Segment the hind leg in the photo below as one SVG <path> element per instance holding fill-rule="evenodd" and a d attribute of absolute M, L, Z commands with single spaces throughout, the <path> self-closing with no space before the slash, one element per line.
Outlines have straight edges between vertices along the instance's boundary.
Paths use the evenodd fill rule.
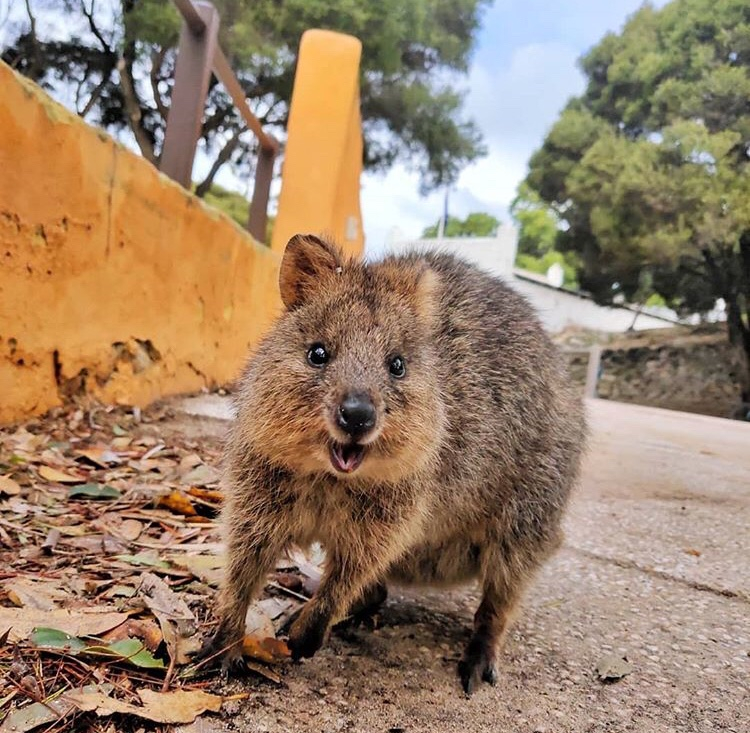
<path fill-rule="evenodd" d="M 520 578 L 515 579 L 501 576 L 485 578 L 483 597 L 474 618 L 474 631 L 458 668 L 459 675 L 464 691 L 470 695 L 482 681 L 495 685 L 497 657 L 518 604 L 524 583 Z"/>
<path fill-rule="evenodd" d="M 351 606 L 348 612 L 348 617 L 336 626 L 343 628 L 349 626 L 358 627 L 362 625 L 369 627 L 374 628 L 375 624 L 375 617 L 388 596 L 387 586 L 383 583 L 377 583 L 368 587 Z"/>
<path fill-rule="evenodd" d="M 387 586 L 383 583 L 377 583 L 367 588 L 356 602 L 352 604 L 349 614 L 356 619 L 365 619 L 374 615 L 380 608 L 386 600 L 388 595 Z"/>

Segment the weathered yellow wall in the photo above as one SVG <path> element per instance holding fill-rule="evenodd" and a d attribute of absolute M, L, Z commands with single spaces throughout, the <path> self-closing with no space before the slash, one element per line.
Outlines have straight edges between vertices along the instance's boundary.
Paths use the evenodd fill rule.
<path fill-rule="evenodd" d="M 300 232 L 323 232 L 331 235 L 351 254 L 361 254 L 365 247 L 360 206 L 360 178 L 362 167 L 363 149 L 359 103 L 359 64 L 362 44 L 354 37 L 330 31 L 308 30 L 302 37 L 288 124 L 288 140 L 286 145 L 278 212 L 274 225 L 272 248 L 280 254 L 291 236 Z"/>
<path fill-rule="evenodd" d="M 14 421 L 59 404 L 64 394 L 82 387 L 102 401 L 142 405 L 158 397 L 231 381 L 237 374 L 248 350 L 279 311 L 277 278 L 279 255 L 259 244 L 230 221 L 158 173 L 149 163 L 129 152 L 52 101 L 36 87 L 0 63 L 0 423 Z"/>

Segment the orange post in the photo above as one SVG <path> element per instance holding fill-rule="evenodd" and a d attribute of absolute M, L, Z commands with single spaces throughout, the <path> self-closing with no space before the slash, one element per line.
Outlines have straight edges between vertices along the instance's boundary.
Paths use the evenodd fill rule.
<path fill-rule="evenodd" d="M 354 37 L 330 31 L 308 30 L 302 36 L 288 123 L 288 139 L 282 173 L 282 185 L 272 241 L 272 249 L 280 253 L 292 235 L 299 232 L 330 234 L 349 254 L 361 254 L 365 246 L 360 205 L 360 178 L 362 170 L 363 149 L 359 103 L 359 67 L 362 43 Z"/>

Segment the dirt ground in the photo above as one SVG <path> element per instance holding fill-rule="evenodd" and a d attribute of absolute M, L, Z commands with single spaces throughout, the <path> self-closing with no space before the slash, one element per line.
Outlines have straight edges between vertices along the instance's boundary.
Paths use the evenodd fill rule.
<path fill-rule="evenodd" d="M 693 733 L 715 731 L 747 732 L 750 718 L 750 424 L 594 400 L 589 405 L 593 435 L 581 485 L 567 519 L 567 543 L 530 589 L 520 616 L 508 638 L 496 687 L 486 686 L 468 700 L 461 693 L 454 673 L 478 598 L 474 589 L 421 593 L 393 590 L 375 631 L 359 630 L 335 634 L 330 644 L 313 659 L 287 668 L 280 688 L 253 679 L 231 682 L 230 691 L 253 690 L 248 700 L 230 704 L 229 719 L 206 727 L 183 730 L 268 732 L 299 731 L 425 732 L 430 731 L 504 731 L 522 733 L 606 732 Z M 617 682 L 601 682 L 594 670 L 607 655 L 626 656 L 633 671 Z"/>
<path fill-rule="evenodd" d="M 748 732 L 750 704 L 750 424 L 602 401 L 591 401 L 588 406 L 593 434 L 581 484 L 567 517 L 565 546 L 539 575 L 507 640 L 495 688 L 485 685 L 469 699 L 461 692 L 455 672 L 478 600 L 475 588 L 422 592 L 393 588 L 375 629 L 341 629 L 312 660 L 279 666 L 280 685 L 254 675 L 221 685 L 215 676 L 202 683 L 207 691 L 244 698 L 224 702 L 221 713 L 201 715 L 193 724 L 158 729 L 185 733 L 404 732 L 601 733 L 605 732 L 690 733 L 717 731 Z M 88 572 L 100 603 L 114 583 L 135 585 L 139 571 L 121 559 L 122 548 L 108 548 L 124 527 L 112 505 L 78 503 L 61 493 L 65 487 L 43 482 L 42 463 L 62 460 L 59 446 L 68 446 L 63 469 L 118 487 L 122 496 L 114 502 L 143 532 L 131 547 L 169 541 L 169 551 L 192 546 L 211 552 L 216 535 L 212 525 L 195 525 L 147 497 L 204 481 L 209 487 L 226 421 L 205 415 L 227 416 L 226 403 L 214 397 L 187 404 L 199 416 L 184 414 L 185 402 L 175 401 L 148 425 L 112 424 L 90 428 L 107 416 L 91 414 L 74 429 L 66 416 L 52 430 L 42 421 L 31 428 L 49 433 L 47 447 L 24 463 L 9 465 L 21 493 L 7 501 L 5 542 L 11 542 L 23 516 L 26 547 L 3 555 L 2 579 L 31 574 L 40 556 L 32 545 L 46 538 L 32 518 L 46 505 L 59 513 L 43 520 L 64 530 L 51 556 L 62 577 Z M 130 460 L 106 468 L 84 467 L 78 447 L 125 433 L 121 458 L 130 452 Z M 97 719 L 91 714 L 41 730 L 152 731 L 158 728 L 127 716 Z M 202 625 L 209 587 L 164 569 L 164 579 L 192 602 Z M 595 670 L 624 660 L 630 673 L 614 681 L 602 681 Z M 109 677 L 120 686 L 131 672 L 124 670 Z M 91 603 L 89 586 L 80 590 L 80 604 Z M 95 462 L 107 464 L 107 454 L 98 453 Z M 49 564 L 45 577 L 58 577 Z M 18 690 L 12 704 L 24 703 Z"/>

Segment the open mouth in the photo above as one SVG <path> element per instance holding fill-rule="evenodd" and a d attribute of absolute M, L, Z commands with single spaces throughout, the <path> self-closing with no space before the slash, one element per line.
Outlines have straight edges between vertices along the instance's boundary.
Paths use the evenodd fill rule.
<path fill-rule="evenodd" d="M 330 452 L 331 462 L 336 470 L 343 473 L 350 473 L 356 470 L 362 463 L 366 450 L 365 446 L 354 444 L 343 445 L 335 442 L 331 447 Z"/>

